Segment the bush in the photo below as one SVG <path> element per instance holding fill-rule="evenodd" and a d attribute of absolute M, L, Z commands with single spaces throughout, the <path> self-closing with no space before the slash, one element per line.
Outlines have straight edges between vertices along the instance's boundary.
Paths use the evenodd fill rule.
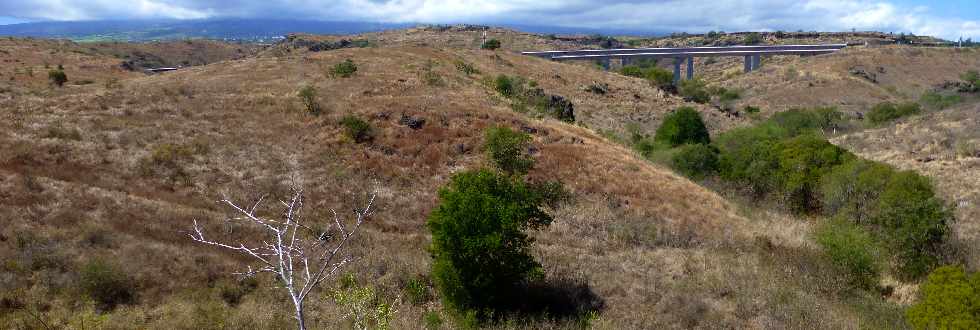
<path fill-rule="evenodd" d="M 779 139 L 783 132 L 778 126 L 770 123 L 763 123 L 754 127 L 740 128 L 728 131 L 717 138 L 715 144 L 721 151 L 719 159 L 719 173 L 722 179 L 739 184 L 749 189 L 756 198 L 768 193 L 775 189 L 777 183 L 773 174 L 779 169 Z"/>
<path fill-rule="evenodd" d="M 671 160 L 671 165 L 673 169 L 690 178 L 695 179 L 701 179 L 717 172 L 718 166 L 718 150 L 712 146 L 701 144 L 695 144 L 691 145 L 684 145 L 674 154 Z"/>
<path fill-rule="evenodd" d="M 492 81 L 493 89 L 502 95 L 512 101 L 512 108 L 516 111 L 523 113 L 527 112 L 529 106 L 541 114 L 550 116 L 559 120 L 570 123 L 575 121 L 574 110 L 574 105 L 567 99 L 559 95 L 546 94 L 543 89 L 538 87 L 534 81 L 529 81 L 521 77 L 509 77 L 505 75 L 499 75 Z"/>
<path fill-rule="evenodd" d="M 372 129 L 369 123 L 353 115 L 349 115 L 342 118 L 340 124 L 345 128 L 344 135 L 358 143 L 366 142 L 373 139 L 373 134 Z"/>
<path fill-rule="evenodd" d="M 669 145 L 673 147 L 684 144 L 706 144 L 710 143 L 710 138 L 709 133 L 699 113 L 691 107 L 681 107 L 674 112 L 666 116 L 655 134 L 655 140 Z"/>
<path fill-rule="evenodd" d="M 307 112 L 313 115 L 319 115 L 322 111 L 321 107 L 317 100 L 317 94 L 314 86 L 306 85 L 298 91 L 298 96 L 302 101 Z"/>
<path fill-rule="evenodd" d="M 330 72 L 333 77 L 339 77 L 346 78 L 350 77 L 356 73 L 358 69 L 357 65 L 350 59 L 346 59 L 344 62 L 338 63 L 331 68 Z"/>
<path fill-rule="evenodd" d="M 729 102 L 737 100 L 741 97 L 739 91 L 735 90 L 731 90 L 723 88 L 720 88 L 717 93 L 720 102 Z"/>
<path fill-rule="evenodd" d="M 761 35 L 759 33 L 753 32 L 752 33 L 748 33 L 745 37 L 743 41 L 745 45 L 755 45 L 761 43 L 762 39 Z"/>
<path fill-rule="evenodd" d="M 639 78 L 645 78 L 645 71 L 639 67 L 634 65 L 629 65 L 621 68 L 620 72 L 622 75 Z"/>
<path fill-rule="evenodd" d="M 812 135 L 801 135 L 781 142 L 778 147 L 779 151 L 779 171 L 775 173 L 776 179 L 781 185 L 781 189 L 792 211 L 800 213 L 818 210 L 821 204 L 817 193 L 821 177 L 830 171 L 833 167 L 854 159 L 854 155 L 845 150 L 830 143 L 825 139 Z"/>
<path fill-rule="evenodd" d="M 980 73 L 976 70 L 969 70 L 960 76 L 963 81 L 970 84 L 975 91 L 977 87 L 980 87 Z"/>
<path fill-rule="evenodd" d="M 682 80 L 679 85 L 678 92 L 685 100 L 698 103 L 706 103 L 710 101 L 710 95 L 706 87 L 706 85 L 701 79 L 691 79 L 687 80 Z"/>
<path fill-rule="evenodd" d="M 744 112 L 751 114 L 758 113 L 762 110 L 758 107 L 754 106 L 746 105 L 743 109 Z"/>
<path fill-rule="evenodd" d="M 948 108 L 962 101 L 959 95 L 949 95 L 945 96 L 936 92 L 930 91 L 926 91 L 920 98 L 920 103 L 933 108 L 941 110 Z"/>
<path fill-rule="evenodd" d="M 452 177 L 450 183 L 439 191 L 439 203 L 429 217 L 427 224 L 432 234 L 431 252 L 433 257 L 432 274 L 436 286 L 446 305 L 458 311 L 474 311 L 483 319 L 497 310 L 505 310 L 519 303 L 522 296 L 518 291 L 522 283 L 543 277 L 541 266 L 529 253 L 533 239 L 524 232 L 529 229 L 538 229 L 551 223 L 551 217 L 539 208 L 540 201 L 536 194 L 519 179 L 501 175 L 485 170 L 459 172 Z"/>
<path fill-rule="evenodd" d="M 848 162 L 833 168 L 831 172 L 823 176 L 820 181 L 820 193 L 824 215 L 842 217 L 864 225 L 869 224 L 876 215 L 876 208 L 880 194 L 885 188 L 895 171 L 889 166 L 873 161 L 862 159 Z"/>
<path fill-rule="evenodd" d="M 476 74 L 480 74 L 481 72 L 472 65 L 462 61 L 456 61 L 455 64 L 457 70 L 463 73 L 468 76 L 471 75 Z"/>
<path fill-rule="evenodd" d="M 99 259 L 95 259 L 84 265 L 80 272 L 79 285 L 83 292 L 95 301 L 99 308 L 103 310 L 110 310 L 121 304 L 129 304 L 135 302 L 136 298 L 136 287 L 135 283 L 124 271 L 114 264 Z"/>
<path fill-rule="evenodd" d="M 673 73 L 667 70 L 657 67 L 656 66 L 656 61 L 652 61 L 652 64 L 634 65 L 625 66 L 620 70 L 621 74 L 632 77 L 643 78 L 650 82 L 655 87 L 665 87 L 673 84 Z M 635 63 L 640 61 L 638 59 Z"/>
<path fill-rule="evenodd" d="M 783 137 L 792 137 L 808 133 L 821 133 L 825 130 L 834 128 L 840 125 L 844 115 L 835 108 L 829 107 L 828 108 L 804 109 L 793 109 L 775 114 L 770 117 L 769 121 L 783 130 Z"/>
<path fill-rule="evenodd" d="M 843 220 L 831 220 L 818 227 L 815 233 L 815 238 L 832 264 L 846 274 L 849 283 L 855 287 L 868 290 L 875 288 L 879 282 L 880 266 L 876 263 L 877 251 L 876 244 L 872 237 L 860 227 Z"/>
<path fill-rule="evenodd" d="M 495 78 L 493 88 L 494 86 L 494 90 L 503 96 L 509 98 L 515 96 L 516 89 L 514 80 L 506 75 L 500 74 Z"/>
<path fill-rule="evenodd" d="M 48 77 L 51 83 L 59 87 L 63 86 L 68 80 L 67 76 L 63 70 L 59 69 L 60 70 L 52 70 L 48 72 Z"/>
<path fill-rule="evenodd" d="M 912 171 L 901 171 L 892 176 L 881 195 L 877 206 L 878 212 L 875 223 L 883 229 L 898 259 L 897 274 L 907 279 L 915 279 L 925 275 L 941 262 L 943 242 L 950 230 L 950 226 L 953 219 L 950 211 L 935 194 L 929 179 Z"/>
<path fill-rule="evenodd" d="M 908 322 L 917 329 L 980 329 L 980 273 L 968 275 L 961 266 L 943 266 L 930 273 L 925 283 L 921 285 L 921 300 L 910 307 L 906 312 Z"/>
<path fill-rule="evenodd" d="M 501 43 L 499 40 L 495 39 L 489 39 L 484 42 L 481 46 L 482 49 L 491 50 L 495 50 L 500 48 L 501 47 Z"/>
<path fill-rule="evenodd" d="M 533 167 L 534 159 L 526 153 L 528 149 L 531 138 L 529 134 L 514 131 L 506 127 L 490 127 L 485 134 L 485 138 L 484 147 L 487 153 L 488 157 L 495 167 L 510 175 L 521 175 L 525 174 Z"/>
<path fill-rule="evenodd" d="M 916 114 L 920 112 L 920 108 L 918 104 L 909 102 L 909 103 L 896 104 L 889 102 L 883 102 L 874 106 L 867 116 L 868 120 L 873 124 L 881 124 L 887 122 L 906 116 Z"/>

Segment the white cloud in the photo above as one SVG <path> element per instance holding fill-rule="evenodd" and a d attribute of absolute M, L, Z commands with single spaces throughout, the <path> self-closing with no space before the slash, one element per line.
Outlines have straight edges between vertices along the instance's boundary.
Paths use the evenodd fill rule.
<path fill-rule="evenodd" d="M 924 6 L 899 6 L 891 0 L 730 0 L 702 1 L 668 0 L 420 0 L 248 0 L 238 1 L 204 0 L 0 0 L 0 12 L 10 16 L 34 19 L 69 20 L 90 19 L 153 18 L 266 17 L 330 20 L 359 20 L 393 22 L 457 23 L 462 22 L 519 24 L 663 31 L 668 30 L 699 32 L 710 30 L 740 31 L 745 30 L 821 30 L 838 31 L 854 29 L 905 32 L 951 38 L 962 35 L 980 37 L 980 23 L 974 20 L 935 16 Z"/>

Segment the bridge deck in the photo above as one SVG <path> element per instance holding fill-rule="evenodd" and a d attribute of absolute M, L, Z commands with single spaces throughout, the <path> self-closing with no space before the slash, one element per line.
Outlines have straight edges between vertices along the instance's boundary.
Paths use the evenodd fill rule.
<path fill-rule="evenodd" d="M 594 59 L 617 58 L 631 58 L 635 57 L 648 58 L 669 58 L 702 57 L 735 56 L 774 55 L 813 55 L 828 54 L 836 52 L 838 50 L 749 50 L 747 51 L 739 50 L 737 51 L 713 51 L 679 52 L 651 52 L 629 53 L 594 54 L 590 55 L 565 55 L 551 56 L 550 59 L 555 60 L 583 60 Z"/>
<path fill-rule="evenodd" d="M 606 49 L 600 50 L 571 50 L 523 52 L 521 54 L 553 59 L 586 59 L 619 58 L 634 56 L 639 57 L 678 57 L 701 56 L 731 56 L 754 55 L 807 55 L 828 53 L 845 48 L 847 44 L 826 44 L 822 45 L 785 45 L 749 46 L 699 47 L 665 48 Z"/>

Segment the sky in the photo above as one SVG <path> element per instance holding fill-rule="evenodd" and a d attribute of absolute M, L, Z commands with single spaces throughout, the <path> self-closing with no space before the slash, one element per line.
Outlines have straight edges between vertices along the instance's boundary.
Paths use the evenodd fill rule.
<path fill-rule="evenodd" d="M 50 20 L 151 19 L 263 18 L 294 18 L 306 20 L 387 22 L 392 23 L 460 23 L 529 25 L 645 31 L 679 31 L 701 33 L 712 30 L 721 31 L 831 31 L 868 30 L 936 36 L 951 40 L 970 37 L 980 40 L 980 0 L 648 0 L 345 0 L 91 0 L 0 0 L 0 24 Z"/>

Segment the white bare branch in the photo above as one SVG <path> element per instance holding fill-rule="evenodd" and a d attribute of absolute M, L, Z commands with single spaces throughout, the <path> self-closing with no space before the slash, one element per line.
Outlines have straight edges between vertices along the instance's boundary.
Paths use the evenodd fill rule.
<path fill-rule="evenodd" d="M 305 329 L 303 304 L 307 296 L 326 279 L 335 275 L 341 268 L 352 260 L 350 256 L 341 255 L 361 225 L 373 212 L 376 192 L 372 193 L 366 206 L 362 210 L 353 209 L 354 217 L 352 223 L 345 225 L 345 220 L 335 211 L 331 210 L 333 215 L 332 223 L 327 222 L 327 230 L 318 231 L 302 223 L 301 211 L 303 204 L 303 191 L 296 189 L 292 197 L 288 201 L 278 200 L 284 208 L 281 220 L 266 219 L 257 213 L 266 195 L 247 208 L 240 206 L 226 197 L 220 201 L 228 206 L 241 216 L 228 218 L 261 229 L 265 232 L 265 238 L 257 240 L 251 245 L 244 242 L 232 243 L 217 241 L 205 237 L 204 230 L 195 219 L 189 236 L 196 242 L 240 253 L 253 258 L 258 266 L 247 265 L 245 271 L 233 274 L 249 277 L 262 273 L 272 273 L 281 283 L 293 302 L 299 329 Z M 329 235 L 331 228 L 339 232 L 338 238 Z"/>

